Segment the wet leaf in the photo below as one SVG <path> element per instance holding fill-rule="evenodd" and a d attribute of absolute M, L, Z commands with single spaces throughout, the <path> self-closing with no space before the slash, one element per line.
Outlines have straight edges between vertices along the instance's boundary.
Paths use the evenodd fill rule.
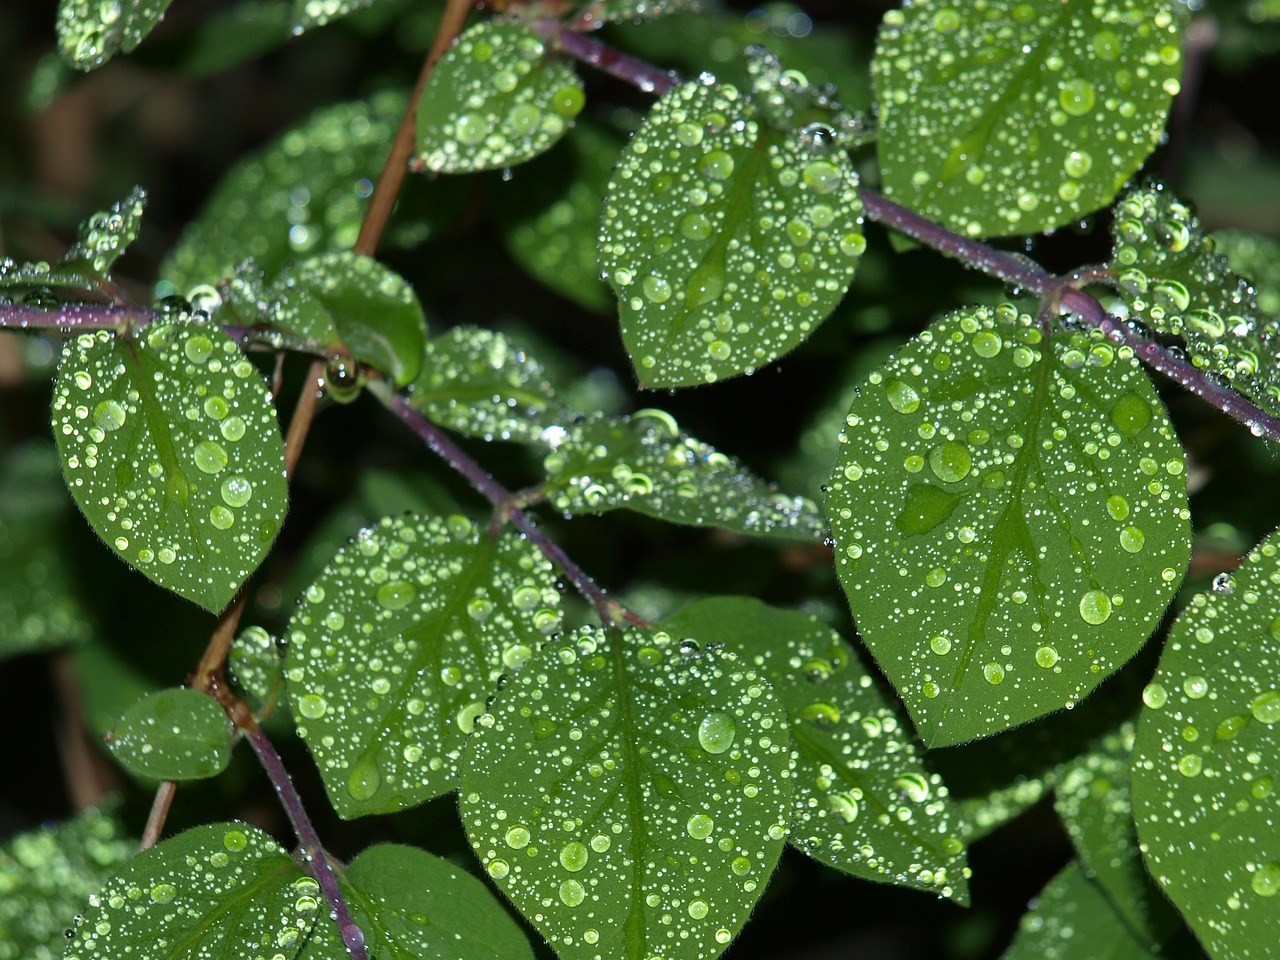
<path fill-rule="evenodd" d="M 76 240 L 52 267 L 43 262 L 19 264 L 8 258 L 0 259 L 0 289 L 66 287 L 96 292 L 107 278 L 116 260 L 137 237 L 146 200 L 146 192 L 136 186 L 126 198 L 106 210 L 94 214 L 79 225 Z"/>
<path fill-rule="evenodd" d="M 309 258 L 285 270 L 272 286 L 271 292 L 279 297 L 272 319 L 276 326 L 306 340 L 334 347 L 343 342 L 357 360 L 371 365 L 402 386 L 412 381 L 420 369 L 426 337 L 426 320 L 414 290 L 407 281 L 375 259 L 348 252 L 334 252 Z"/>
<path fill-rule="evenodd" d="M 691 386 L 753 371 L 795 348 L 831 312 L 851 283 L 857 259 L 864 249 L 856 175 L 847 154 L 819 144 L 803 131 L 787 133 L 767 127 L 754 105 L 734 87 L 697 82 L 679 86 L 661 98 L 623 153 L 607 192 L 600 236 L 600 262 L 619 301 L 621 332 L 639 380 L 648 387 Z"/>
<path fill-rule="evenodd" d="M 1231 270 L 1247 278 L 1254 288 L 1254 297 L 1260 314 L 1268 318 L 1280 318 L 1280 240 L 1259 234 L 1230 230 L 1214 231 L 1212 238 L 1217 251 L 1226 257 Z"/>
<path fill-rule="evenodd" d="M 135 49 L 164 16 L 171 0 L 59 0 L 56 24 L 59 52 L 65 62 L 82 70 L 88 71 L 99 67 L 118 53 L 128 53 Z"/>
<path fill-rule="evenodd" d="M 1180 926 L 1176 913 L 1168 906 L 1142 862 L 1133 818 L 1128 769 L 1135 727 L 1128 722 L 1099 749 L 1082 756 L 1063 767 L 1055 790 L 1055 807 L 1070 836 L 1083 870 L 1100 888 L 1123 923 L 1137 939 L 1156 949 Z"/>
<path fill-rule="evenodd" d="M 540 282 L 584 308 L 600 313 L 612 313 L 613 299 L 600 277 L 596 239 L 602 210 L 602 196 L 622 148 L 622 140 L 594 124 L 579 122 L 558 149 L 526 166 L 502 192 L 513 195 L 496 209 L 502 226 L 505 245 L 512 258 Z"/>
<path fill-rule="evenodd" d="M 53 427 L 68 488 L 93 528 L 122 559 L 153 581 L 215 613 L 224 607 L 266 554 L 280 527 L 287 500 L 282 442 L 271 395 L 257 370 L 220 329 L 208 323 L 156 322 L 129 336 L 99 331 L 70 338 L 63 349 L 53 400 Z"/>
<path fill-rule="evenodd" d="M 1280 765 L 1277 731 L 1280 715 L 1280 534 L 1274 533 L 1249 553 L 1236 573 L 1219 576 L 1213 592 L 1196 595 L 1174 624 L 1153 681 L 1143 692 L 1144 709 L 1131 765 L 1134 814 L 1147 866 L 1214 960 L 1265 958 L 1280 939 L 1280 793 L 1274 788 Z"/>
<path fill-rule="evenodd" d="M 227 767 L 231 753 L 231 729 L 224 711 L 211 696 L 193 689 L 173 688 L 151 694 L 133 704 L 118 720 L 106 739 L 108 747 L 115 759 L 131 773 L 160 780 L 193 780 L 215 776 Z"/>
<path fill-rule="evenodd" d="M 646 21 L 676 13 L 700 10 L 703 5 L 702 0 L 596 0 L 583 4 L 583 8 L 594 11 L 594 19 L 602 22 L 619 21 Z"/>
<path fill-rule="evenodd" d="M 242 823 L 219 823 L 192 828 L 135 856 L 94 895 L 68 941 L 64 960 L 94 960 L 134 955 L 152 960 L 187 960 L 192 956 L 225 957 L 296 956 L 316 922 L 326 923 L 317 881 L 301 873 L 291 857 L 268 834 Z"/>
<path fill-rule="evenodd" d="M 88 809 L 68 820 L 11 836 L 0 849 L 0 960 L 50 960 L 61 956 L 67 942 L 65 933 L 92 893 L 98 890 L 110 875 L 136 852 L 137 841 L 127 836 L 109 807 Z"/>
<path fill-rule="evenodd" d="M 1178 27 L 1168 2 L 1127 0 L 1098 4 L 1082 0 L 995 0 L 982 6 L 936 0 L 921 0 L 885 14 L 872 65 L 879 107 L 879 160 L 886 196 L 970 237 L 1029 233 L 1064 225 L 1110 202 L 1156 146 L 1163 131 L 1172 96 L 1178 92 L 1182 65 Z"/>
<path fill-rule="evenodd" d="M 285 676 L 298 731 L 315 757 L 335 810 L 344 818 L 395 811 L 453 790 L 461 748 L 502 674 L 519 670 L 561 622 L 560 599 L 551 567 L 527 541 L 512 533 L 492 537 L 467 519 L 405 516 L 362 530 L 307 590 L 287 629 L 288 647 Z"/>
<path fill-rule="evenodd" d="M 544 649 L 500 691 L 468 743 L 459 786 L 460 810 L 471 844 L 497 886 L 551 943 L 560 958 L 708 958 L 720 955 L 745 922 L 781 854 L 791 807 L 788 724 L 765 683 L 733 656 L 680 648 L 667 633 L 586 629 Z"/>
<path fill-rule="evenodd" d="M 545 488 L 552 505 L 564 514 L 588 514 L 623 508 L 675 523 L 718 527 L 749 535 L 797 540 L 821 539 L 826 528 L 816 506 L 806 498 L 785 496 L 716 449 L 681 433 L 671 415 L 656 409 L 626 417 L 593 416 L 568 426 L 559 437 L 544 437 L 553 449 L 543 462 L 548 476 Z"/>
<path fill-rule="evenodd" d="M 322 26 L 356 12 L 387 1 L 388 0 L 293 0 L 294 9 L 293 32 L 299 34 L 311 29 Z"/>
<path fill-rule="evenodd" d="M 1161 954 L 1149 950 L 1131 934 L 1098 887 L 1089 880 L 1079 863 L 1073 861 L 1048 883 L 1022 919 L 1019 932 L 1002 960 L 1153 960 Z"/>
<path fill-rule="evenodd" d="M 498 332 L 476 327 L 456 327 L 428 342 L 419 377 L 412 385 L 411 404 L 433 421 L 452 430 L 490 440 L 498 439 L 529 443 L 546 443 L 547 431 L 559 430 L 575 415 L 559 400 L 541 364 Z"/>
<path fill-rule="evenodd" d="M 487 20 L 468 29 L 438 63 L 427 85 L 417 116 L 418 154 L 428 171 L 458 173 L 502 168 L 523 162 L 550 148 L 568 130 L 586 101 L 581 82 L 570 65 L 549 56 L 545 44 L 527 27 L 511 21 Z"/>
<path fill-rule="evenodd" d="M 676 638 L 693 638 L 704 648 L 726 648 L 754 667 L 770 684 L 790 718 L 792 747 L 796 754 L 790 842 L 805 853 L 844 872 L 870 880 L 900 884 L 968 903 L 968 870 L 964 844 L 956 834 L 955 814 L 940 776 L 925 769 L 910 732 L 847 643 L 815 616 L 770 607 L 749 597 L 703 599 L 662 622 L 662 628 Z"/>
<path fill-rule="evenodd" d="M 372 188 L 407 104 L 407 97 L 400 91 L 384 91 L 365 99 L 323 108 L 269 144 L 239 160 L 222 179 L 162 265 L 159 274 L 184 296 L 199 284 L 211 284 L 232 274 L 235 267 L 250 256 L 270 280 L 290 261 L 321 253 L 348 250 L 354 245 Z M 467 201 L 468 191 L 452 184 L 450 190 L 415 179 L 408 184 L 386 234 L 390 241 L 421 242 L 451 220 Z"/>
<path fill-rule="evenodd" d="M 88 640 L 91 630 L 59 540 L 59 525 L 67 511 L 68 501 L 61 487 L 58 458 L 50 445 L 33 443 L 4 453 L 0 466 L 0 659 Z"/>
<path fill-rule="evenodd" d="M 346 870 L 340 881 L 346 902 L 363 934 L 370 956 L 379 960 L 418 960 L 435 957 L 459 957 L 468 960 L 533 960 L 533 951 L 522 929 L 483 883 L 447 861 L 406 845 L 381 844 L 362 851 Z M 298 960 L 346 960 L 349 956 L 335 924 L 325 923 L 318 926 Z"/>
<path fill-rule="evenodd" d="M 1189 538 L 1184 459 L 1163 406 L 1129 350 L 1080 333 L 1056 330 L 1046 338 L 1032 318 L 1007 305 L 966 308 L 937 321 L 870 378 L 850 409 L 828 497 L 839 574 L 861 635 L 906 704 L 926 745 L 943 746 L 994 734 L 1079 701 L 1136 652 L 1158 623 L 1189 561 Z"/>
<path fill-rule="evenodd" d="M 1280 352 L 1275 344 L 1280 335 L 1280 317 L 1262 317 L 1249 282 L 1235 273 L 1189 208 L 1164 188 L 1152 186 L 1132 192 L 1118 207 L 1111 231 L 1115 245 L 1111 268 L 1132 317 L 1163 335 L 1182 337 L 1191 363 L 1245 394 L 1273 415 L 1280 415 Z"/>
<path fill-rule="evenodd" d="M 283 681 L 283 664 L 277 640 L 261 626 L 253 625 L 245 628 L 238 634 L 228 654 L 227 667 L 231 677 L 239 689 L 260 703 L 267 702 Z"/>

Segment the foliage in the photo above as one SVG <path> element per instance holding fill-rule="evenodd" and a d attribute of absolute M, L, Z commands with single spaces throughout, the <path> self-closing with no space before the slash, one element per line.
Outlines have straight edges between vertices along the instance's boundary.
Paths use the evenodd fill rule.
<path fill-rule="evenodd" d="M 249 0 L 202 22 L 159 0 L 64 1 L 57 12 L 57 64 L 37 66 L 28 102 L 55 105 L 124 76 L 207 76 L 211 89 L 279 61 L 292 107 L 223 149 L 204 131 L 207 175 L 177 189 L 131 150 L 104 169 L 94 206 L 24 194 L 0 165 L 0 236 L 17 254 L 0 261 L 0 327 L 6 401 L 0 487 L 0 657 L 51 662 L 71 732 L 105 731 L 103 752 L 129 774 L 124 812 L 89 812 L 12 838 L 0 851 L 0 956 L 66 957 L 531 958 L 542 944 L 564 960 L 712 960 L 727 950 L 778 953 L 767 937 L 836 937 L 828 898 L 898 911 L 921 956 L 1264 958 L 1280 940 L 1280 566 L 1275 498 L 1271 443 L 1280 440 L 1280 245 L 1193 207 L 1176 182 L 1214 15 L 1171 0 L 914 0 L 882 15 L 821 24 L 786 3 L 748 12 L 682 0 L 511 0 L 476 15 L 467 1 L 424 10 L 404 0 Z M 1003 842 L 1029 849 L 1037 884 L 1003 895 L 1003 927 L 961 917 L 993 897 L 988 850 Z M 1049 831 L 1072 856 L 1066 866 L 1019 839 Z M 1182 403 L 1180 384 L 1249 428 Z M 1006 284 L 984 287 L 914 243 Z M 242 773 L 249 753 L 264 767 L 269 792 Z M 95 766 L 81 760 L 67 774 L 82 794 Z M 131 857 L 121 837 L 137 826 L 146 848 Z M 1059 278 L 1028 254 L 1077 268 Z M 136 802 L 161 780 L 151 814 Z"/>

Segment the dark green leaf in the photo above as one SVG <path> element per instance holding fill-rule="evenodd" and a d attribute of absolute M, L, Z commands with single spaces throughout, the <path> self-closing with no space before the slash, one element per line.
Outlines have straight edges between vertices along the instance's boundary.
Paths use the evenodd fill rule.
<path fill-rule="evenodd" d="M 663 96 L 627 147 L 607 191 L 600 237 L 600 261 L 619 300 L 622 336 L 640 381 L 647 386 L 690 386 L 754 371 L 796 347 L 832 311 L 852 281 L 857 259 L 864 249 L 856 174 L 847 155 L 805 129 L 787 134 L 766 126 L 753 104 L 733 87 L 698 82 L 682 85 Z"/>
<path fill-rule="evenodd" d="M 681 648 L 667 633 L 587 629 L 545 648 L 499 692 L 468 744 L 459 785 L 460 810 L 473 848 L 499 887 L 566 960 L 596 958 L 689 960 L 719 956 L 742 926 L 781 854 L 791 807 L 787 722 L 765 683 L 735 657 Z"/>
<path fill-rule="evenodd" d="M 0 850 L 0 960 L 51 960 L 61 957 L 67 942 L 65 933 L 90 896 L 137 850 L 136 840 L 128 838 L 110 810 L 92 808 L 79 813 L 75 818 L 12 836 Z"/>
<path fill-rule="evenodd" d="M 533 951 L 523 931 L 484 884 L 452 864 L 411 847 L 385 844 L 365 849 L 346 870 L 340 884 L 354 920 L 360 925 L 370 957 L 379 960 L 419 960 L 450 957 L 465 960 L 533 960 Z M 349 956 L 334 923 L 320 925 L 298 960 L 346 960 Z"/>
<path fill-rule="evenodd" d="M 341 340 L 358 361 L 370 364 L 402 386 L 412 381 L 420 369 L 426 337 L 426 320 L 413 288 L 400 276 L 372 258 L 348 252 L 334 252 L 310 258 L 287 269 L 270 289 L 279 299 L 272 318 L 274 325 L 307 340 L 335 347 Z"/>
<path fill-rule="evenodd" d="M 632 21 L 649 20 L 668 15 L 688 11 L 696 11 L 702 7 L 702 0 L 594 0 L 583 5 L 584 9 L 591 11 L 594 20 L 606 22 L 611 21 Z"/>
<path fill-rule="evenodd" d="M 1132 317 L 1162 334 L 1182 337 L 1191 363 L 1250 397 L 1274 415 L 1280 415 L 1280 351 L 1275 343 L 1280 336 L 1280 317 L 1262 317 L 1249 282 L 1235 273 L 1189 208 L 1165 189 L 1153 185 L 1133 192 L 1119 205 L 1112 229 L 1115 249 L 1111 268 Z"/>
<path fill-rule="evenodd" d="M 552 568 L 525 539 L 510 533 L 495 537 L 481 532 L 472 521 L 457 515 L 446 520 L 410 516 L 385 520 L 360 532 L 307 590 L 289 626 L 286 679 L 298 730 L 316 759 L 335 810 L 344 818 L 394 811 L 453 790 L 462 746 L 501 674 L 518 670 L 559 626 L 562 616 Z"/>
<path fill-rule="evenodd" d="M 1134 814 L 1149 869 L 1214 960 L 1245 960 L 1266 957 L 1280 940 L 1280 799 L 1274 783 L 1280 771 L 1280 557 L 1280 534 L 1272 534 L 1250 553 L 1234 575 L 1223 574 L 1215 581 L 1214 592 L 1196 595 L 1173 626 L 1156 675 L 1143 694 L 1144 709 L 1131 765 Z"/>
<path fill-rule="evenodd" d="M 77 239 L 52 268 L 45 263 L 19 264 L 7 258 L 0 261 L 0 289 L 18 289 L 34 287 L 68 287 L 91 291 L 98 290 L 117 259 L 137 237 L 146 200 L 146 192 L 136 186 L 125 199 L 115 204 L 108 210 L 96 213 L 79 225 Z"/>
<path fill-rule="evenodd" d="M 125 561 L 158 584 L 214 612 L 225 606 L 268 551 L 282 522 L 287 500 L 282 442 L 271 395 L 257 370 L 220 329 L 208 323 L 156 322 L 129 336 L 97 331 L 69 339 L 63 349 L 53 401 L 53 426 L 67 485 L 92 527 Z"/>
<path fill-rule="evenodd" d="M 1136 652 L 1158 623 L 1190 559 L 1184 458 L 1162 404 L 1129 350 L 1079 332 L 1055 331 L 1047 338 L 1033 318 L 1007 305 L 964 309 L 938 321 L 871 377 L 849 412 L 827 500 L 841 581 L 863 638 L 907 706 L 925 743 L 937 747 L 991 735 L 1079 701 Z"/>
<path fill-rule="evenodd" d="M 172 688 L 149 695 L 133 704 L 119 719 L 106 738 L 109 750 L 119 763 L 134 774 L 159 780 L 186 780 L 208 778 L 222 772 L 229 763 L 231 751 L 231 729 L 224 711 L 211 696 L 193 689 Z"/>
<path fill-rule="evenodd" d="M 240 822 L 198 826 L 136 855 L 93 897 L 67 943 L 64 960 L 98 960 L 105 957 L 137 956 L 153 960 L 190 960 L 193 956 L 222 958 L 295 957 L 316 921 L 325 922 L 317 881 L 301 873 L 291 857 L 267 834 Z"/>
<path fill-rule="evenodd" d="M 1254 233 L 1228 230 L 1214 232 L 1213 239 L 1217 251 L 1226 257 L 1230 268 L 1235 272 L 1248 278 L 1254 289 L 1254 297 L 1259 313 L 1268 318 L 1280 317 L 1280 240 Z"/>
<path fill-rule="evenodd" d="M 751 598 L 714 598 L 695 603 L 660 624 L 672 637 L 690 637 L 706 648 L 731 650 L 766 678 L 791 719 L 791 738 L 796 757 L 791 843 L 809 855 L 840 870 L 867 879 L 910 886 L 968 903 L 968 871 L 964 843 L 957 837 L 954 812 L 941 777 L 925 769 L 909 731 L 846 642 L 814 616 L 770 607 Z"/>
<path fill-rule="evenodd" d="M 545 443 L 545 432 L 559 428 L 574 416 L 559 400 L 540 363 L 510 343 L 503 334 L 477 327 L 456 327 L 428 342 L 420 374 L 412 386 L 411 404 L 436 423 L 465 434 L 526 443 Z"/>
<path fill-rule="evenodd" d="M 750 535 L 798 540 L 821 539 L 826 528 L 816 506 L 806 498 L 785 496 L 713 447 L 682 434 L 671 415 L 655 409 L 627 417 L 594 416 L 567 426 L 562 433 L 542 437 L 553 448 L 544 463 L 548 476 L 545 489 L 555 509 L 567 514 L 588 514 L 623 508 L 672 522 L 698 526 L 714 526 Z"/>
<path fill-rule="evenodd" d="M 879 160 L 886 196 L 968 236 L 1030 233 L 1063 225 L 1109 203 L 1157 145 L 1173 96 L 1179 91 L 1182 62 L 1178 26 L 1167 0 L 993 0 L 982 5 L 921 0 L 886 13 L 873 63 L 879 113 Z"/>
<path fill-rule="evenodd" d="M 86 640 L 91 630 L 58 540 L 59 522 L 65 515 L 68 502 L 60 486 L 58 458 L 48 444 L 32 444 L 4 454 L 0 467 L 0 659 Z"/>
<path fill-rule="evenodd" d="M 1090 881 L 1078 862 L 1072 862 L 1050 881 L 1022 919 L 1019 932 L 1002 960 L 1152 960 L 1161 955 L 1150 951 L 1131 934 L 1098 887 Z"/>
<path fill-rule="evenodd" d="M 95 69 L 120 52 L 130 53 L 162 19 L 171 0 L 60 0 L 56 23 L 59 52 L 67 63 L 86 71 Z"/>
<path fill-rule="evenodd" d="M 548 149 L 567 131 L 586 101 L 581 82 L 571 67 L 549 56 L 545 44 L 528 28 L 515 22 L 488 20 L 469 28 L 438 63 L 426 88 L 417 115 L 417 148 L 421 162 L 430 171 L 455 173 L 504 168 L 527 160 Z"/>

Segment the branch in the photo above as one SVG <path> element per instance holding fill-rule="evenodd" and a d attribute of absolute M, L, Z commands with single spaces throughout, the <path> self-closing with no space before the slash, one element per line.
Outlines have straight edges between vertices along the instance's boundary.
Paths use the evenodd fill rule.
<path fill-rule="evenodd" d="M 14 303 L 0 303 L 0 328 L 19 330 L 51 330 L 64 332 L 104 329 L 115 330 L 148 324 L 159 317 L 153 310 L 129 305 L 111 304 L 73 304 L 50 310 Z"/>

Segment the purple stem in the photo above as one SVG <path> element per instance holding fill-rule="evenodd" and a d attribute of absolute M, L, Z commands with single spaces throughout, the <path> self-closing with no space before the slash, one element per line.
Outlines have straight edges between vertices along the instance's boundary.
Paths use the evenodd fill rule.
<path fill-rule="evenodd" d="M 1095 298 L 1075 288 L 1066 280 L 1054 276 L 1032 261 L 961 236 L 863 186 L 859 193 L 867 216 L 969 266 L 1045 298 L 1053 298 L 1063 309 L 1074 313 L 1114 341 L 1128 345 L 1143 362 L 1248 427 L 1253 434 L 1280 442 L 1280 420 L 1233 390 L 1217 382 L 1187 360 L 1174 356 L 1162 345 L 1139 336 L 1105 310 Z M 596 39 L 574 32 L 556 21 L 539 20 L 532 25 L 535 32 L 569 55 L 645 91 L 662 95 L 679 83 L 679 77 L 614 49 Z"/>
<path fill-rule="evenodd" d="M 501 485 L 474 460 L 453 443 L 444 432 L 415 409 L 407 399 L 393 391 L 383 382 L 373 381 L 368 386 L 379 400 L 424 441 L 430 450 L 442 458 L 498 510 L 510 518 L 515 526 L 534 544 L 547 560 L 560 567 L 564 575 L 596 610 L 604 626 L 613 626 L 620 616 L 633 623 L 644 626 L 644 621 L 609 597 L 588 574 L 572 561 L 561 547 L 549 539 L 538 527 L 530 515 L 515 506 L 515 496 Z"/>
<path fill-rule="evenodd" d="M 338 885 L 337 877 L 288 773 L 273 745 L 259 726 L 254 724 L 247 728 L 241 728 L 272 783 L 295 830 L 304 858 L 330 906 L 332 917 L 338 925 L 343 940 L 352 960 L 369 960 L 363 933 L 353 918 Z"/>
<path fill-rule="evenodd" d="M 155 312 L 145 308 L 123 305 L 91 304 L 69 305 L 55 310 L 43 309 L 17 304 L 0 304 L 0 329 L 48 329 L 69 332 L 77 328 L 88 329 L 117 329 L 127 325 L 141 325 L 154 321 L 157 316 Z"/>

